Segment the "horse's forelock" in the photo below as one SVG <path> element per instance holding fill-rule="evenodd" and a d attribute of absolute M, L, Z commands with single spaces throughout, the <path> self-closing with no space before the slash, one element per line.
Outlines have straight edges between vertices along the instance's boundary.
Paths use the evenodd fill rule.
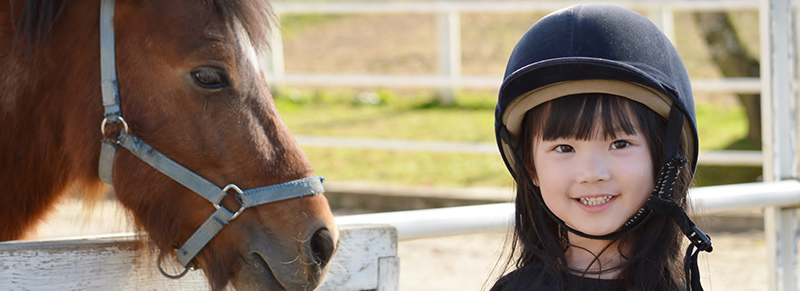
<path fill-rule="evenodd" d="M 210 0 L 228 22 L 234 27 L 234 22 L 239 22 L 244 29 L 252 44 L 259 53 L 268 48 L 268 42 L 270 30 L 275 21 L 275 15 L 270 4 L 266 1 L 262 0 Z"/>
<path fill-rule="evenodd" d="M 15 32 L 17 36 L 22 38 L 28 51 L 32 50 L 35 46 L 41 42 L 49 40 L 55 22 L 60 13 L 63 9 L 67 1 L 63 0 L 9 0 L 13 11 L 20 11 L 19 15 L 15 18 L 12 11 L 12 22 L 15 27 Z"/>

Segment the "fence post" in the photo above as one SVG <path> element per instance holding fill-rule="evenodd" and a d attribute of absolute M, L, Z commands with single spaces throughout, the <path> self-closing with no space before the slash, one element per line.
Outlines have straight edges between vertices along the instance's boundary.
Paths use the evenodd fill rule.
<path fill-rule="evenodd" d="M 439 72 L 442 77 L 449 80 L 449 84 L 443 86 L 439 88 L 440 97 L 439 102 L 442 105 L 452 105 L 454 102 L 454 85 L 460 77 L 461 73 L 461 52 L 460 15 L 458 11 L 452 10 L 450 11 L 442 12 L 437 15 L 437 18 L 439 50 L 438 54 Z"/>
<path fill-rule="evenodd" d="M 762 139 L 764 158 L 764 181 L 774 181 L 797 178 L 796 136 L 797 116 L 795 109 L 794 84 L 794 61 L 791 0 L 762 0 L 760 10 L 762 105 Z M 766 240 L 768 251 L 768 278 L 769 290 L 790 291 L 798 290 L 797 279 L 798 237 L 797 208 L 766 207 L 764 215 Z"/>
<path fill-rule="evenodd" d="M 665 8 L 663 4 L 663 0 L 650 0 L 650 2 L 657 3 L 657 6 L 650 10 L 647 15 L 650 20 L 669 38 L 674 45 L 675 43 L 675 37 L 674 16 L 673 9 Z"/>
<path fill-rule="evenodd" d="M 275 25 L 270 29 L 268 38 L 269 46 L 268 52 L 265 58 L 264 63 L 265 74 L 270 82 L 270 89 L 274 94 L 275 92 L 277 84 L 284 82 L 285 76 L 285 68 L 284 53 L 282 35 L 282 30 L 280 24 L 279 16 L 276 18 Z"/>

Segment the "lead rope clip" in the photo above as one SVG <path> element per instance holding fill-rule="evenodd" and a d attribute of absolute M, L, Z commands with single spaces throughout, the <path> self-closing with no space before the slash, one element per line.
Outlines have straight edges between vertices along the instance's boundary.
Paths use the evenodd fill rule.
<path fill-rule="evenodd" d="M 184 267 L 184 269 L 181 273 L 174 275 L 168 274 L 164 269 L 162 265 L 163 260 L 164 256 L 163 255 L 158 257 L 157 262 L 158 269 L 162 275 L 168 278 L 173 279 L 177 279 L 181 278 L 187 274 L 189 270 L 193 270 L 194 269 L 191 265 L 186 267 Z"/>

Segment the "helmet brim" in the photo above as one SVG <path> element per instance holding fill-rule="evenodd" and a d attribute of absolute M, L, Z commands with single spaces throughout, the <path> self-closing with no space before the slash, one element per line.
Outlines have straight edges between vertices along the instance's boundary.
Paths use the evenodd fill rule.
<path fill-rule="evenodd" d="M 527 111 L 541 104 L 561 97 L 578 94 L 599 93 L 614 95 L 630 99 L 644 105 L 668 120 L 672 107 L 685 112 L 681 140 L 681 147 L 690 161 L 692 172 L 696 167 L 698 146 L 696 124 L 694 120 L 690 119 L 693 115 L 687 114 L 681 103 L 675 104 L 677 92 L 659 80 L 636 68 L 623 63 L 603 59 L 575 57 L 543 61 L 524 67 L 509 76 L 500 91 L 501 100 L 507 100 L 506 104 L 499 104 L 496 118 L 507 131 L 511 141 L 510 145 L 497 139 L 509 171 L 516 174 L 515 160 L 510 158 L 510 150 L 518 146 L 523 119 Z"/>

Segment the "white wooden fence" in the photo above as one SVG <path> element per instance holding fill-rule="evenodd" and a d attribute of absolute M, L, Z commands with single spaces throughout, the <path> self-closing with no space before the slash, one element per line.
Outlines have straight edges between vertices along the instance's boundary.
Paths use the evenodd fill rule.
<path fill-rule="evenodd" d="M 500 12 L 550 12 L 574 4 L 587 1 L 560 1 L 556 0 L 538 1 L 466 1 L 446 0 L 440 1 L 277 1 L 273 5 L 279 14 L 289 15 L 308 14 L 362 14 L 366 13 L 379 14 L 432 14 L 437 16 L 437 29 L 438 47 L 437 62 L 439 69 L 439 75 L 396 75 L 334 74 L 286 73 L 283 55 L 283 42 L 278 30 L 273 34 L 271 44 L 272 48 L 267 65 L 270 83 L 296 85 L 377 86 L 412 87 L 440 87 L 448 89 L 465 87 L 497 89 L 502 81 L 501 76 L 462 76 L 461 71 L 461 32 L 460 14 L 467 12 L 493 13 Z M 624 0 L 602 2 L 630 8 L 649 11 L 648 16 L 669 36 L 674 35 L 673 11 L 712 11 L 753 10 L 759 8 L 759 0 L 726 0 L 722 1 L 696 0 Z M 720 91 L 740 93 L 760 93 L 761 84 L 758 78 L 728 78 L 719 80 L 692 80 L 693 88 L 697 91 Z"/>
<path fill-rule="evenodd" d="M 0 289 L 5 290 L 208 290 L 207 281 L 200 271 L 189 272 L 186 277 L 178 280 L 166 279 L 156 271 L 155 260 L 145 251 L 137 251 L 132 233 L 122 235 L 61 240 L 21 242 L 0 242 Z M 343 216 L 335 217 L 340 229 L 341 239 L 338 251 L 332 260 L 329 274 L 319 290 L 398 290 L 399 278 L 399 259 L 397 255 L 397 241 L 487 232 L 504 232 L 512 225 L 514 207 L 512 203 L 495 204 Z M 703 187 L 690 190 L 689 199 L 695 215 L 710 215 L 731 210 L 767 207 L 795 207 L 800 205 L 800 181 L 790 180 L 775 182 Z"/>
<path fill-rule="evenodd" d="M 209 290 L 208 282 L 201 271 L 191 271 L 183 278 L 176 280 L 165 278 L 157 271 L 155 259 L 145 250 L 138 250 L 133 233 L 113 236 L 44 241 L 18 242 L 0 242 L 0 290 L 168 290 Z M 399 267 L 396 232 L 393 227 L 371 223 L 367 225 L 343 223 L 339 225 L 341 238 L 338 252 L 330 263 L 330 270 L 324 282 L 317 290 L 331 290 L 344 291 L 367 290 L 398 291 Z"/>
<path fill-rule="evenodd" d="M 283 41 L 278 30 L 273 31 L 270 54 L 267 59 L 266 65 L 268 78 L 272 84 L 301 86 L 316 85 L 388 87 L 427 87 L 440 88 L 441 103 L 453 103 L 454 90 L 460 88 L 498 89 L 502 80 L 501 76 L 466 76 L 461 73 L 461 32 L 460 13 L 477 12 L 485 13 L 530 11 L 549 12 L 583 1 L 560 1 L 556 0 L 538 1 L 464 1 L 446 0 L 445 1 L 277 1 L 273 4 L 280 15 L 322 14 L 334 15 L 345 14 L 431 14 L 437 17 L 436 25 L 438 44 L 437 60 L 439 75 L 384 75 L 335 73 L 327 74 L 296 72 L 286 73 L 283 53 Z M 655 0 L 639 1 L 623 0 L 606 2 L 634 9 L 650 11 L 648 15 L 669 36 L 674 35 L 674 11 L 733 11 L 759 8 L 759 0 L 728 0 L 722 1 L 696 0 Z M 492 145 L 482 145 L 439 142 L 424 142 L 393 140 L 376 140 L 343 138 L 299 137 L 301 145 L 329 147 L 364 148 L 390 150 L 419 150 L 497 154 Z M 692 80 L 694 91 L 745 93 L 761 93 L 762 84 L 760 78 L 724 78 L 717 80 Z M 737 165 L 756 166 L 762 164 L 762 154 L 758 151 L 711 151 L 702 153 L 698 162 L 702 165 Z"/>

